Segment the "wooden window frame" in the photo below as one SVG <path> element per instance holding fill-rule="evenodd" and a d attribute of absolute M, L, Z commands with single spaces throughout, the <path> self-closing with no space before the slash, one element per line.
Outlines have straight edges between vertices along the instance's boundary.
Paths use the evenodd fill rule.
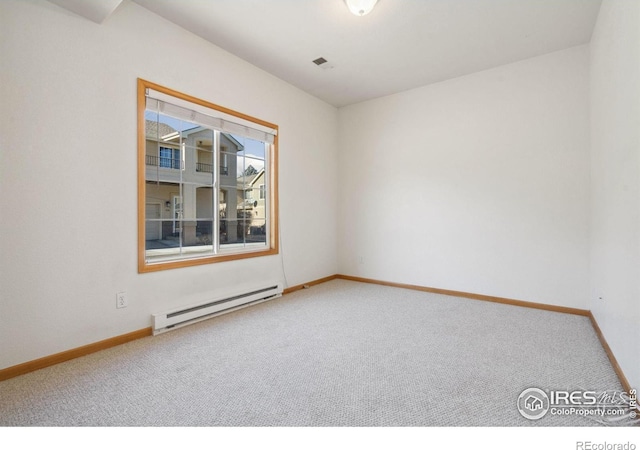
<path fill-rule="evenodd" d="M 271 123 L 195 97 L 139 78 L 137 84 L 138 168 L 138 273 L 144 273 L 230 261 L 274 255 L 279 253 L 278 194 L 278 126 Z M 146 146 L 145 125 L 146 93 L 149 89 L 219 112 L 225 115 L 275 130 L 274 142 L 270 147 L 269 157 L 267 158 L 269 174 L 269 190 L 270 195 L 269 208 L 268 236 L 266 248 L 240 251 L 236 253 L 227 252 L 199 257 L 153 262 L 147 262 L 145 239 L 146 174 Z"/>

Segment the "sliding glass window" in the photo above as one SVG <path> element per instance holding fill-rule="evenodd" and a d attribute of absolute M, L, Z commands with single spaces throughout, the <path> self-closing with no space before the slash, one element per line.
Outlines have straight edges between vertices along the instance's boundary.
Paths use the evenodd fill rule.
<path fill-rule="evenodd" d="M 277 233 L 277 126 L 140 79 L 138 83 L 139 237 L 139 271 L 144 272 L 274 254 L 278 252 Z"/>

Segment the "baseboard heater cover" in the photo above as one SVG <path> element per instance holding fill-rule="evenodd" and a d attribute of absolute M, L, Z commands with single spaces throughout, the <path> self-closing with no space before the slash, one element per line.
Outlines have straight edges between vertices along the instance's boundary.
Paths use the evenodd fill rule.
<path fill-rule="evenodd" d="M 280 297 L 283 291 L 283 287 L 281 283 L 274 283 L 261 287 L 246 289 L 239 293 L 209 300 L 199 304 L 189 306 L 159 314 L 152 314 L 153 328 L 153 335 L 160 334 L 181 327 L 227 313 L 242 308 Z"/>

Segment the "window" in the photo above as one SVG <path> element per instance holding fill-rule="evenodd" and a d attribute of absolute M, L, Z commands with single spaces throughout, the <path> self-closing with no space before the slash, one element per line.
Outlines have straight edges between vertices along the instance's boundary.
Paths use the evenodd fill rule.
<path fill-rule="evenodd" d="M 139 272 L 146 272 L 276 254 L 278 250 L 277 215 L 277 126 L 272 124 L 143 80 L 138 80 L 138 158 Z M 259 181 L 259 193 L 252 193 Z"/>
<path fill-rule="evenodd" d="M 220 148 L 220 175 L 228 175 L 228 152 L 227 148 L 223 146 L 223 147 Z"/>
<path fill-rule="evenodd" d="M 160 157 L 159 162 L 159 166 L 168 168 L 177 169 L 181 169 L 180 160 L 180 150 L 164 147 L 159 147 L 159 153 Z"/>

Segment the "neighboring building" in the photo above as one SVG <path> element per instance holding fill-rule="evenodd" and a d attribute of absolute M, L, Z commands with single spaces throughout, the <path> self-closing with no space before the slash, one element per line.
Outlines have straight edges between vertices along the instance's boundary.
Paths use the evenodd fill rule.
<path fill-rule="evenodd" d="M 238 218 L 245 218 L 245 227 L 243 231 L 248 240 L 257 240 L 262 241 L 265 236 L 266 212 L 266 201 L 265 172 L 264 167 L 257 171 L 253 166 L 249 166 L 241 176 L 237 180 L 237 192 Z"/>
<path fill-rule="evenodd" d="M 146 207 L 145 239 L 149 248 L 156 248 L 178 246 L 181 235 L 183 246 L 208 245 L 213 243 L 212 227 L 214 215 L 218 214 L 222 218 L 219 233 L 221 243 L 233 243 L 238 239 L 237 164 L 237 153 L 244 150 L 244 146 L 229 134 L 220 133 L 220 159 L 217 180 L 220 186 L 217 211 L 214 205 L 214 174 L 215 160 L 213 131 L 203 127 L 196 127 L 180 132 L 165 123 L 147 120 L 145 132 L 146 138 Z"/>

